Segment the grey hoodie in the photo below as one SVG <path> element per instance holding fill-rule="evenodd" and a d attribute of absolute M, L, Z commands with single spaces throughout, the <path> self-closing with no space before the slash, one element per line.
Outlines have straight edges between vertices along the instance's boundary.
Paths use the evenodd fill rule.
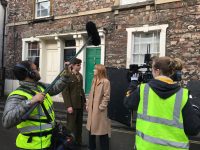
<path fill-rule="evenodd" d="M 18 95 L 12 95 L 7 98 L 7 99 L 4 110 L 2 119 L 2 123 L 3 127 L 7 128 L 11 128 L 17 125 L 22 122 L 22 117 L 30 108 L 30 106 L 25 102 L 29 101 L 25 97 Z M 48 92 L 51 96 L 56 95 L 62 91 L 66 86 L 70 80 L 68 77 L 64 76 L 62 76 L 54 85 L 52 89 Z M 40 89 L 37 88 L 38 85 L 43 85 L 41 86 L 46 87 L 49 85 L 39 82 L 31 82 L 19 81 L 19 83 L 20 85 L 31 89 L 36 91 L 41 92 Z"/>

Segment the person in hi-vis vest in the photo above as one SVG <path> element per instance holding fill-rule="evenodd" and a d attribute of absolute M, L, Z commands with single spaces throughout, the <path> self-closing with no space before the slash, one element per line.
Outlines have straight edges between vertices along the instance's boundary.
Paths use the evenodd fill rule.
<path fill-rule="evenodd" d="M 133 80 L 131 84 L 132 89 L 128 91 L 126 96 L 124 99 L 124 104 L 127 108 L 132 109 L 137 111 L 136 130 L 135 145 L 135 149 L 140 150 L 189 150 L 189 144 L 188 135 L 197 135 L 200 130 L 200 121 L 199 114 L 193 108 L 191 103 L 189 99 L 189 94 L 188 89 L 182 88 L 175 82 L 171 78 L 170 79 L 179 66 L 176 60 L 168 57 L 160 57 L 154 59 L 152 65 L 152 73 L 154 78 L 147 83 L 143 83 L 139 85 L 136 73 L 132 78 Z"/>
<path fill-rule="evenodd" d="M 39 68 L 35 64 L 30 61 L 23 61 L 16 65 L 13 70 L 15 76 L 19 82 L 20 85 L 17 89 L 10 93 L 7 99 L 3 114 L 2 121 L 3 127 L 8 129 L 16 126 L 19 132 L 16 141 L 16 147 L 19 149 L 30 149 L 28 150 L 38 149 L 49 150 L 51 145 L 52 130 L 55 124 L 55 114 L 53 108 L 53 102 L 51 96 L 59 93 L 65 88 L 69 81 L 68 72 L 66 71 L 54 85 L 52 89 L 45 96 L 43 92 L 48 85 L 37 81 L 41 80 L 40 79 Z M 37 106 L 30 115 L 27 120 L 22 120 L 22 116 L 37 102 L 43 103 Z M 49 119 L 45 113 L 45 108 L 49 115 Z"/>

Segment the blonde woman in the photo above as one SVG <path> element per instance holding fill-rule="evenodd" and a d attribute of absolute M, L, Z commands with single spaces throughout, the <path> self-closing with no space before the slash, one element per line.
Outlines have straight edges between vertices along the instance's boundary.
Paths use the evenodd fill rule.
<path fill-rule="evenodd" d="M 87 124 L 86 127 L 89 132 L 89 149 L 91 150 L 95 150 L 96 148 L 96 136 L 99 136 L 100 140 L 100 144 L 101 150 L 109 150 L 109 140 L 108 136 L 110 133 L 110 121 L 107 116 L 107 109 L 108 103 L 110 99 L 110 83 L 106 75 L 106 69 L 104 65 L 98 64 L 96 66 L 95 64 L 94 74 L 94 78 L 92 84 L 91 90 L 89 96 L 86 107 L 86 109 L 88 112 Z"/>

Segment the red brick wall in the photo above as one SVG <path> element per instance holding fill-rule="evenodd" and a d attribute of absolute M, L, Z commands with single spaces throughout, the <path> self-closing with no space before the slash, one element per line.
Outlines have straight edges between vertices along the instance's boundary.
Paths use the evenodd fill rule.
<path fill-rule="evenodd" d="M 113 6 L 114 2 L 114 0 L 52 0 L 52 15 L 55 16 L 59 16 L 66 15 L 75 14 L 79 12 L 82 12 L 91 10 L 95 10 L 99 9 L 106 8 Z M 10 23 L 21 21 L 24 21 L 34 19 L 34 0 L 10 0 L 9 3 L 8 16 L 9 14 L 8 21 Z"/>
<path fill-rule="evenodd" d="M 195 2 L 180 2 L 158 5 L 155 8 L 153 4 L 149 10 L 144 6 L 128 9 L 119 10 L 119 14 L 114 15 L 114 11 L 106 13 L 84 16 L 69 18 L 27 25 L 16 26 L 16 31 L 18 34 L 17 45 L 14 55 L 13 46 L 13 27 L 8 27 L 7 37 L 6 64 L 8 69 L 17 61 L 21 60 L 21 51 L 22 45 L 21 39 L 24 38 L 39 35 L 45 35 L 57 33 L 64 33 L 79 30 L 85 30 L 85 25 L 87 21 L 92 20 L 100 27 L 104 26 L 106 30 L 106 57 L 105 61 L 107 66 L 125 67 L 126 63 L 127 35 L 126 28 L 135 27 L 139 27 L 146 24 L 152 25 L 165 24 L 170 24 L 167 30 L 166 55 L 168 56 L 181 58 L 185 62 L 184 75 L 184 80 L 195 79 L 200 79 L 200 73 L 200 27 L 199 23 L 200 19 L 200 2 L 193 3 Z M 107 7 L 112 5 L 113 0 L 109 3 L 105 3 L 105 0 L 93 1 L 93 3 L 88 1 L 71 2 L 70 9 L 68 4 L 64 3 L 64 0 L 55 1 L 54 15 L 61 15 L 81 11 Z M 17 16 L 19 20 L 25 20 L 31 16 L 31 10 L 21 8 L 18 9 L 24 12 L 21 16 Z M 28 1 L 21 0 L 23 4 L 17 6 L 24 6 L 24 8 L 31 8 L 31 4 L 25 5 Z"/>

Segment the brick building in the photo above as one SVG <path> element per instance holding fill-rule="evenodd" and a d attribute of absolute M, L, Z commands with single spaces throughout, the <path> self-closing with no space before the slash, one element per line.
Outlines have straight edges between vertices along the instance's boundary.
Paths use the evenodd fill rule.
<path fill-rule="evenodd" d="M 6 93 L 10 92 L 18 85 L 14 79 L 11 69 L 18 62 L 28 58 L 37 57 L 39 61 L 40 71 L 42 77 L 42 81 L 50 83 L 62 69 L 64 60 L 67 60 L 78 51 L 87 39 L 87 33 L 85 29 L 85 25 L 88 21 L 92 21 L 96 23 L 101 39 L 101 45 L 97 46 L 89 45 L 85 49 L 78 57 L 83 60 L 81 71 L 84 77 L 84 86 L 87 93 L 90 87 L 94 63 L 101 63 L 107 65 L 105 66 L 128 68 L 130 64 L 143 64 L 144 55 L 147 50 L 147 45 L 150 44 L 150 51 L 153 55 L 162 56 L 168 56 L 181 58 L 185 62 L 184 75 L 184 80 L 196 79 L 199 80 L 200 76 L 200 27 L 199 23 L 200 19 L 200 0 L 19 0 L 9 0 L 8 11 L 8 17 L 6 27 L 6 52 L 5 56 L 6 78 Z"/>

